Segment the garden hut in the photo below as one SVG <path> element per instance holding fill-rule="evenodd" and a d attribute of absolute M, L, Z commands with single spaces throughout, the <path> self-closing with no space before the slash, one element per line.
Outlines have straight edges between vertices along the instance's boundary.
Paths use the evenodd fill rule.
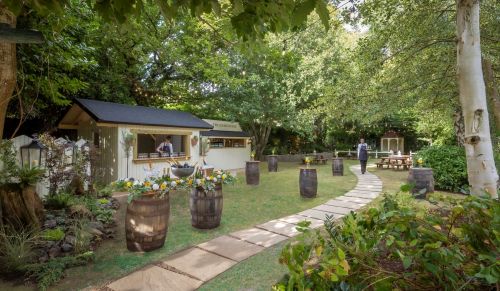
<path fill-rule="evenodd" d="M 381 146 L 381 151 L 391 151 L 395 153 L 399 151 L 402 153 L 404 152 L 404 137 L 400 136 L 397 132 L 390 130 L 385 133 L 381 138 L 380 144 Z"/>
<path fill-rule="evenodd" d="M 204 121 L 213 126 L 213 129 L 201 132 L 202 142 L 201 140 L 202 153 L 208 165 L 212 165 L 216 168 L 219 168 L 229 170 L 241 169 L 245 167 L 245 162 L 249 159 L 251 152 L 251 144 L 250 135 L 242 130 L 238 122 L 232 122 L 217 120 L 204 119 Z"/>
<path fill-rule="evenodd" d="M 198 139 L 201 132 L 210 130 L 214 126 L 187 112 L 121 104 L 85 99 L 76 99 L 73 105 L 57 125 L 61 129 L 77 130 L 77 137 L 88 140 L 99 151 L 98 164 L 104 182 L 108 183 L 120 179 L 131 177 L 143 180 L 151 170 L 158 172 L 166 172 L 170 165 L 169 161 L 174 160 L 181 162 L 195 163 L 200 160 Z M 164 141 L 166 137 L 170 138 L 172 144 L 173 152 L 168 156 L 156 152 L 157 147 Z M 129 151 L 125 151 L 128 139 Z"/>

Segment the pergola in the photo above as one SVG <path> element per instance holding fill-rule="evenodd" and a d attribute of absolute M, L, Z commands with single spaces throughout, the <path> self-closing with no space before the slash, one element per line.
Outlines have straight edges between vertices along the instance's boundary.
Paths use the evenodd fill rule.
<path fill-rule="evenodd" d="M 382 136 L 380 144 L 381 144 L 381 151 L 393 151 L 395 154 L 399 151 L 404 152 L 404 138 L 400 136 L 397 132 L 390 130 L 392 131 L 388 131 Z"/>

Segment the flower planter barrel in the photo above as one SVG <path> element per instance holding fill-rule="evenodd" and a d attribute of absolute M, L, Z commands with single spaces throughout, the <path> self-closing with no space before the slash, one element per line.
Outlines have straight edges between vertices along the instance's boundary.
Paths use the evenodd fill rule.
<path fill-rule="evenodd" d="M 245 169 L 246 181 L 247 185 L 259 185 L 260 177 L 260 168 L 259 170 L 260 161 L 247 161 L 246 164 L 246 171 Z"/>
<path fill-rule="evenodd" d="M 163 199 L 156 199 L 146 196 L 134 199 L 127 207 L 125 228 L 127 247 L 129 251 L 151 251 L 163 247 L 167 235 L 170 209 L 168 193 Z"/>
<path fill-rule="evenodd" d="M 333 158 L 332 161 L 332 172 L 333 176 L 342 176 L 344 175 L 344 171 L 343 160 L 342 158 Z"/>
<path fill-rule="evenodd" d="M 414 184 L 415 186 L 412 191 L 413 194 L 418 193 L 415 197 L 421 199 L 425 199 L 427 193 L 434 192 L 434 183 L 433 172 L 431 168 L 412 168 L 409 170 L 408 183 L 410 184 Z M 422 189 L 426 189 L 425 193 L 418 194 Z"/>
<path fill-rule="evenodd" d="M 268 171 L 271 172 L 277 172 L 278 170 L 278 159 L 277 155 L 269 155 L 268 157 L 267 155 Z"/>
<path fill-rule="evenodd" d="M 223 202 L 222 185 L 217 183 L 214 190 L 208 190 L 206 191 L 202 188 L 195 188 L 191 190 L 190 202 L 191 222 L 192 226 L 199 229 L 210 229 L 218 227 L 220 224 L 223 207 Z"/>
<path fill-rule="evenodd" d="M 312 198 L 316 197 L 317 193 L 317 176 L 316 169 L 313 169 L 304 168 L 300 169 L 299 183 L 300 191 L 300 195 L 305 198 Z"/>

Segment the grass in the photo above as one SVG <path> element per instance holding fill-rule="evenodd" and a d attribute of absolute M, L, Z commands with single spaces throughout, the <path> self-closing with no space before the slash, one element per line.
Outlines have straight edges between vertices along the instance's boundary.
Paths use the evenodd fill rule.
<path fill-rule="evenodd" d="M 223 291 L 250 290 L 254 291 L 263 290 L 271 290 L 271 286 L 279 281 L 287 272 L 287 267 L 278 263 L 278 258 L 282 249 L 286 243 L 282 242 L 265 250 L 258 254 L 236 265 L 227 271 L 221 274 L 197 290 L 202 291 Z"/>
<path fill-rule="evenodd" d="M 282 243 L 278 245 L 268 249 L 255 256 L 250 258 L 218 276 L 209 282 L 202 286 L 199 290 L 207 291 L 216 290 L 250 290 L 254 291 L 261 290 L 271 290 L 271 286 L 278 282 L 287 272 L 287 268 L 278 262 L 281 250 L 285 243 Z M 388 169 L 377 169 L 375 166 L 367 168 L 370 172 L 376 175 L 383 181 L 383 192 L 396 192 L 400 190 L 401 185 L 405 184 L 408 176 L 408 171 L 396 171 Z M 437 191 L 434 195 L 447 195 L 455 197 L 463 197 L 463 195 Z M 434 207 L 425 200 L 417 200 L 418 206 L 423 207 Z M 377 203 L 382 197 L 376 199 L 373 203 Z M 348 161 L 349 165 L 356 162 Z"/>
<path fill-rule="evenodd" d="M 278 173 L 267 173 L 267 163 L 261 163 L 261 177 L 259 186 L 246 186 L 243 175 L 239 174 L 239 180 L 235 186 L 224 186 L 224 207 L 221 225 L 217 229 L 205 231 L 194 229 L 190 223 L 189 201 L 188 192 L 177 192 L 171 193 L 171 212 L 167 239 L 163 248 L 152 252 L 142 254 L 129 252 L 125 247 L 124 226 L 123 227 L 126 206 L 125 198 L 116 218 L 119 223 L 115 240 L 105 241 L 96 251 L 96 261 L 88 265 L 67 270 L 65 279 L 51 289 L 55 290 L 72 290 L 84 288 L 90 286 L 99 286 L 125 275 L 145 265 L 162 259 L 173 253 L 224 234 L 251 227 L 257 224 L 299 212 L 319 205 L 334 197 L 342 195 L 356 185 L 356 177 L 347 168 L 343 177 L 332 177 L 330 165 L 313 166 L 318 169 L 318 197 L 313 199 L 306 199 L 300 198 L 298 181 L 299 171 L 299 165 L 295 163 L 280 163 Z M 346 161 L 346 168 L 354 161 Z"/>

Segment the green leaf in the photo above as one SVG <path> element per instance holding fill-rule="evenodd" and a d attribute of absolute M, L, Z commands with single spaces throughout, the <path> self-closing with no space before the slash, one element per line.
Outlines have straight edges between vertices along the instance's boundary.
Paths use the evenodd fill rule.
<path fill-rule="evenodd" d="M 408 269 L 410 266 L 412 262 L 413 258 L 410 256 L 406 256 L 402 258 L 403 265 L 405 269 Z"/>
<path fill-rule="evenodd" d="M 346 258 L 344 251 L 342 249 L 338 248 L 338 256 L 340 260 L 345 260 L 345 256 Z"/>
<path fill-rule="evenodd" d="M 318 14 L 320 18 L 322 23 L 327 31 L 329 30 L 329 21 L 330 19 L 329 12 L 328 10 L 326 1 L 322 0 L 316 0 L 316 8 L 315 10 L 317 14 Z"/>

